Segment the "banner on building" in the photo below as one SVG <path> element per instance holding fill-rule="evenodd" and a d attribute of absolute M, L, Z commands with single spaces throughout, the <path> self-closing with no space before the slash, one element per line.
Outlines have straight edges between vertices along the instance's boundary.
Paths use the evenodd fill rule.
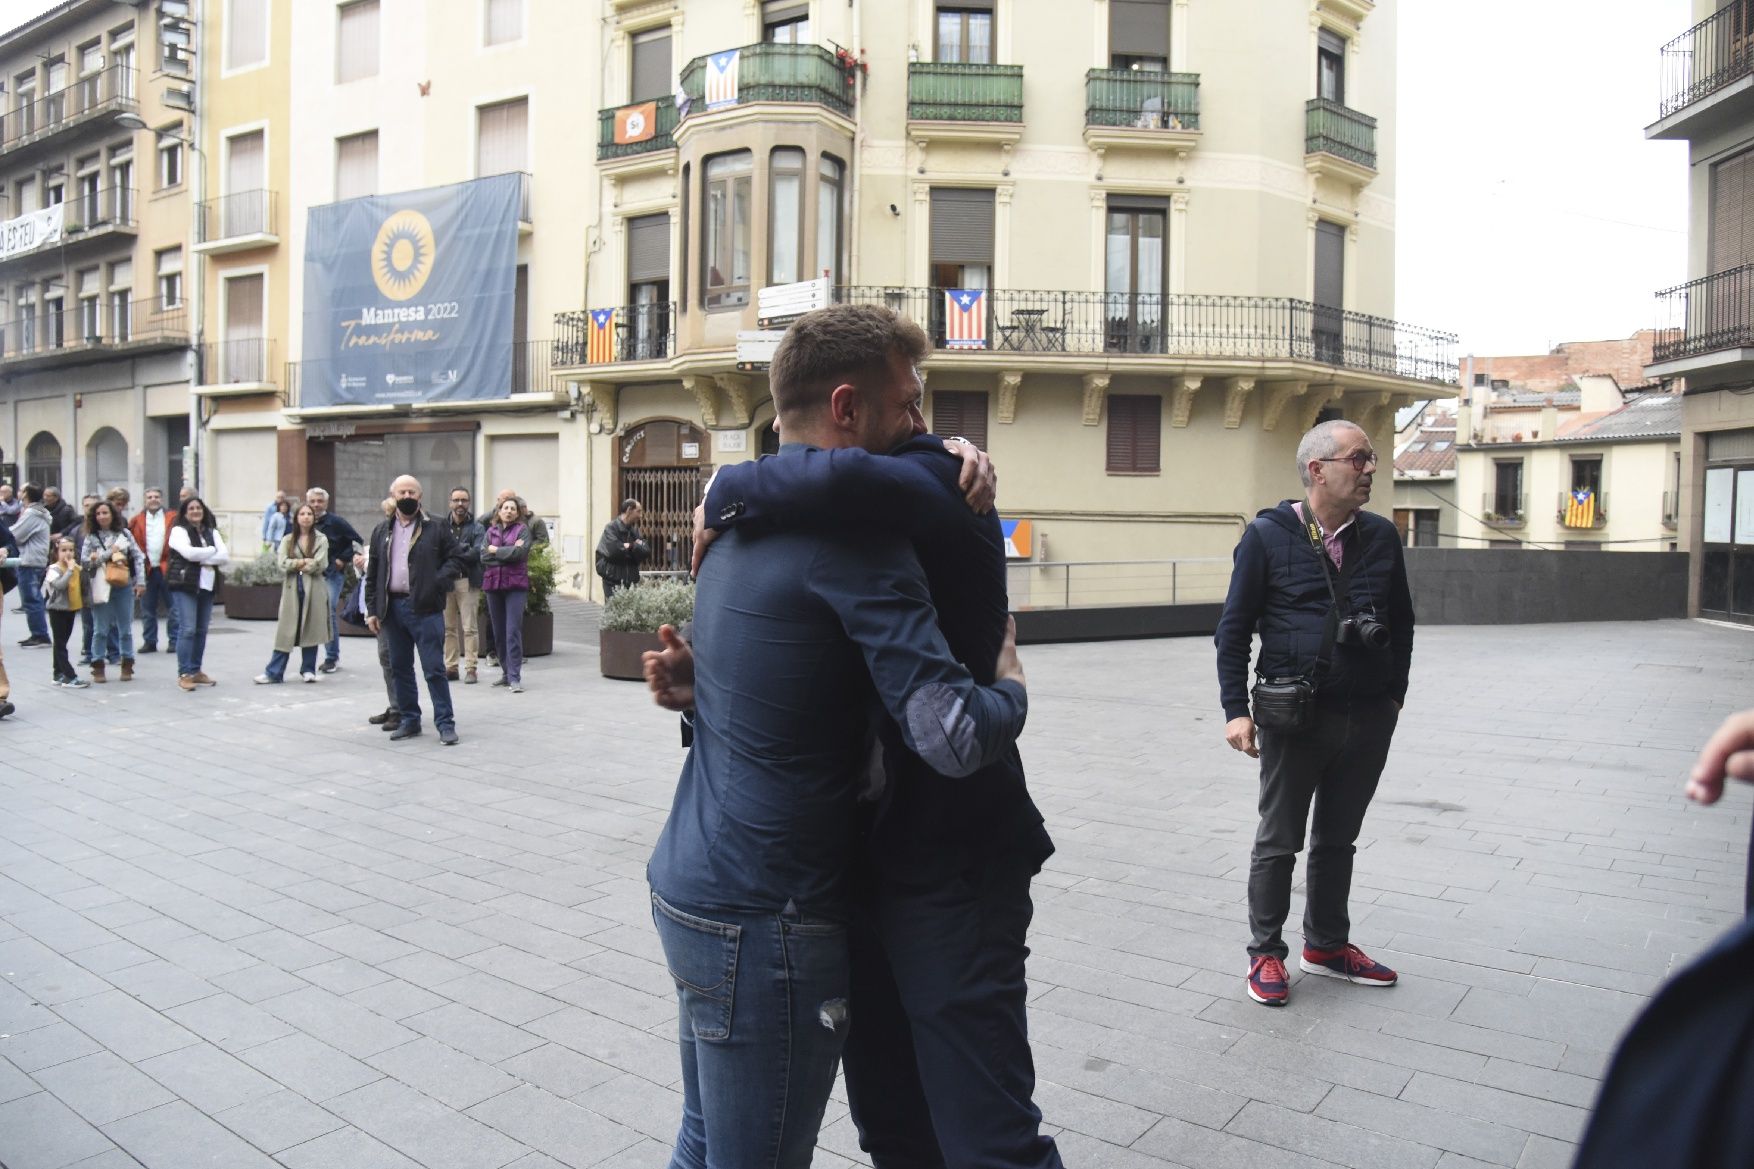
<path fill-rule="evenodd" d="M 40 210 L 28 212 L 0 224 L 0 261 L 43 247 L 61 243 L 64 218 L 64 204 L 58 203 Z"/>
<path fill-rule="evenodd" d="M 305 257 L 301 406 L 312 407 L 500 399 L 512 392 L 516 252 L 522 175 L 506 174 L 438 188 L 362 198 L 314 207 L 309 211 Z"/>
<path fill-rule="evenodd" d="M 616 309 L 596 309 L 589 312 L 590 321 L 586 360 L 587 364 L 602 364 L 615 362 Z"/>
<path fill-rule="evenodd" d="M 620 145 L 632 144 L 651 140 L 655 134 L 657 115 L 657 106 L 654 100 L 635 105 L 623 107 L 614 112 L 614 143 Z"/>
<path fill-rule="evenodd" d="M 1028 520 L 1001 520 L 1001 524 L 1007 559 L 1031 559 L 1033 555 L 1032 522 Z"/>
<path fill-rule="evenodd" d="M 735 104 L 738 100 L 739 50 L 730 50 L 710 55 L 707 59 L 705 71 L 704 100 L 708 109 Z"/>
<path fill-rule="evenodd" d="M 946 348 L 983 349 L 987 347 L 986 315 L 986 302 L 982 290 L 945 290 L 946 320 L 944 344 Z"/>
<path fill-rule="evenodd" d="M 1590 528 L 1594 526 L 1597 507 L 1594 492 L 1586 487 L 1572 490 L 1568 495 L 1563 523 L 1567 528 Z"/>

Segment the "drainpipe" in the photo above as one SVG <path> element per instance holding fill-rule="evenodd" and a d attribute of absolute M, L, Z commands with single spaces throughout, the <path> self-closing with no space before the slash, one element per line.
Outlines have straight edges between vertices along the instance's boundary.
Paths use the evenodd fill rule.
<path fill-rule="evenodd" d="M 860 223 L 861 207 L 862 151 L 864 139 L 863 117 L 865 77 L 860 70 L 855 98 L 855 127 L 853 147 L 850 222 L 851 240 L 849 266 L 845 281 L 849 285 L 860 284 L 860 270 L 862 229 Z M 855 61 L 862 59 L 864 49 L 862 41 L 862 0 L 849 0 L 852 13 L 853 32 L 849 51 Z"/>
<path fill-rule="evenodd" d="M 195 0 L 192 5 L 193 31 L 191 82 L 193 95 L 189 137 L 191 141 L 190 211 L 187 255 L 193 279 L 189 300 L 189 310 L 193 318 L 192 341 L 189 357 L 190 396 L 188 421 L 190 449 L 189 466 L 185 468 L 185 476 L 197 496 L 206 499 L 202 489 L 204 470 L 202 404 L 194 389 L 201 383 L 204 325 L 205 283 L 208 272 L 207 255 L 192 250 L 199 239 L 201 204 L 205 197 L 206 153 L 201 144 L 204 120 L 201 113 L 207 97 L 202 80 L 205 59 L 204 34 L 204 0 Z"/>

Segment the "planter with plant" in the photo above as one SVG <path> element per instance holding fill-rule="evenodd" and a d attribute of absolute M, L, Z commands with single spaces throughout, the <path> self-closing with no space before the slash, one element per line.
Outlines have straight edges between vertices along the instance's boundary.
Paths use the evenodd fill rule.
<path fill-rule="evenodd" d="M 527 561 L 530 588 L 526 598 L 523 628 L 523 651 L 526 658 L 549 655 L 553 652 L 554 634 L 554 620 L 550 600 L 561 564 L 560 556 L 551 543 L 539 543 L 532 548 Z"/>
<path fill-rule="evenodd" d="M 600 670 L 604 677 L 634 680 L 643 679 L 642 653 L 663 648 L 656 631 L 666 623 L 680 629 L 693 617 L 694 585 L 684 580 L 661 578 L 616 591 L 604 604 L 600 621 Z"/>
<path fill-rule="evenodd" d="M 276 552 L 266 552 L 254 559 L 225 569 L 223 573 L 223 588 L 220 600 L 230 620 L 277 620 L 285 575 Z"/>

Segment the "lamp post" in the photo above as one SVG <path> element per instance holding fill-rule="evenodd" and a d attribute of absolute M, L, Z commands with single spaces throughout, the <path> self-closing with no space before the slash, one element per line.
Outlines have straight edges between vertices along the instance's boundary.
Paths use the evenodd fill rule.
<path fill-rule="evenodd" d="M 206 271 L 206 254 L 195 249 L 201 234 L 202 201 L 204 197 L 206 154 L 193 139 L 170 131 L 152 127 L 136 112 L 123 112 L 115 115 L 112 122 L 131 131 L 151 130 L 157 140 L 171 140 L 185 145 L 195 156 L 195 165 L 190 168 L 190 218 L 187 249 L 194 278 L 187 299 L 193 323 L 189 365 L 190 402 L 188 416 L 190 455 L 184 478 L 199 497 L 202 493 L 200 479 L 204 471 L 204 460 L 201 450 L 202 420 L 200 403 L 194 388 L 201 384 L 204 330 L 204 295 Z"/>

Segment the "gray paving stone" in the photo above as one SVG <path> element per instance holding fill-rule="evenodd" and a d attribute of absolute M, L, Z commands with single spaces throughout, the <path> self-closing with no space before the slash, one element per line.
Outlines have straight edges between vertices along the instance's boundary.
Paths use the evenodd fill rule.
<path fill-rule="evenodd" d="M 166 1015 L 203 1039 L 227 1051 L 235 1052 L 294 1033 L 292 1026 L 230 994 L 220 993 L 166 1010 Z"/>
<path fill-rule="evenodd" d="M 1575 1144 L 1538 1135 L 1531 1135 L 1522 1156 L 1517 1163 L 1516 1169 L 1572 1169 L 1576 1153 Z"/>
<path fill-rule="evenodd" d="M 113 971 L 106 976 L 112 984 L 157 1011 L 164 1011 L 214 994 L 218 988 L 188 970 L 160 959 Z"/>
<path fill-rule="evenodd" d="M 276 1159 L 290 1169 L 426 1169 L 421 1165 L 354 1127 L 348 1126 L 281 1152 Z"/>
<path fill-rule="evenodd" d="M 307 1035 L 297 1033 L 239 1052 L 239 1059 L 313 1102 L 320 1102 L 370 1083 L 382 1077 L 380 1072 Z"/>
<path fill-rule="evenodd" d="M 37 1081 L 91 1124 L 101 1126 L 122 1118 L 172 1101 L 175 1097 L 171 1091 L 108 1051 L 107 1050 L 36 1072 Z"/>
<path fill-rule="evenodd" d="M 522 1080 L 559 1096 L 573 1097 L 620 1075 L 614 1068 L 559 1044 L 545 1042 L 540 1046 L 500 1061 L 497 1066 Z"/>
<path fill-rule="evenodd" d="M 570 1097 L 574 1102 L 629 1129 L 668 1145 L 674 1143 L 681 1109 L 680 1091 L 659 1086 L 637 1076 L 623 1074 Z"/>
<path fill-rule="evenodd" d="M 294 1092 L 283 1089 L 212 1114 L 215 1119 L 259 1149 L 274 1154 L 345 1127 L 345 1122 Z"/>
<path fill-rule="evenodd" d="M 50 1093 L 41 1092 L 0 1105 L 0 1163 L 11 1169 L 57 1169 L 110 1150 L 114 1147 L 110 1139 Z"/>
<path fill-rule="evenodd" d="M 285 995 L 265 1000 L 259 1005 L 262 1010 L 350 1055 L 364 1057 L 407 1042 L 416 1036 L 405 1028 L 359 1005 L 317 987 L 306 987 Z"/>
<path fill-rule="evenodd" d="M 444 1005 L 447 1000 L 442 996 L 397 978 L 387 976 L 386 980 L 346 995 L 349 1000 L 392 1020 L 399 1020 Z"/>
<path fill-rule="evenodd" d="M 429 1169 L 475 1169 L 487 1165 L 502 1166 L 529 1151 L 529 1146 L 507 1136 L 499 1130 L 446 1107 L 405 1085 L 386 1079 L 330 1100 L 328 1107 L 349 1122 Z M 534 1118 L 525 1117 L 519 1127 L 535 1126 Z M 492 1100 L 477 1108 L 491 1108 Z M 500 1113 L 489 1111 L 490 1116 L 501 1117 Z M 538 1091 L 527 1087 L 519 1091 Z"/>
<path fill-rule="evenodd" d="M 434 992 L 516 1027 L 565 1008 L 567 1003 L 477 970 L 453 981 L 432 988 Z"/>
<path fill-rule="evenodd" d="M 31 1095 L 43 1089 L 37 1081 L 6 1059 L 0 1057 L 0 1104 Z"/>
<path fill-rule="evenodd" d="M 251 1100 L 262 1098 L 281 1090 L 275 1081 L 212 1044 L 204 1042 L 141 1062 L 140 1069 L 206 1114 L 213 1114 Z"/>
<path fill-rule="evenodd" d="M 192 1165 L 207 1164 L 234 1169 L 277 1169 L 275 1162 L 202 1112 L 182 1101 L 175 1101 L 115 1122 L 103 1128 L 106 1135 L 148 1169 L 187 1169 Z"/>
<path fill-rule="evenodd" d="M 1328 1169 L 1334 1162 L 1317 1160 L 1297 1152 L 1228 1132 L 1221 1132 L 1166 1116 L 1134 1144 L 1134 1150 L 1194 1169 Z"/>
<path fill-rule="evenodd" d="M 403 1022 L 406 1027 L 489 1063 L 495 1063 L 542 1045 L 540 1033 L 511 1026 L 462 1004 L 450 1003 L 444 1006 L 406 1018 Z"/>
<path fill-rule="evenodd" d="M 1503 1166 L 1514 1166 L 1526 1142 L 1526 1133 L 1489 1122 L 1455 1115 L 1400 1099 L 1381 1096 L 1345 1087 L 1337 1087 L 1317 1108 L 1316 1115 Z"/>
<path fill-rule="evenodd" d="M 136 1062 L 201 1042 L 198 1037 L 166 1017 L 119 990 L 111 991 L 61 1005 L 57 1010 L 67 1021 L 129 1062 Z"/>
<path fill-rule="evenodd" d="M 0 1055 L 25 1072 L 35 1073 L 39 1070 L 102 1052 L 103 1046 L 70 1024 L 58 1022 L 20 1033 L 0 1035 Z"/>
<path fill-rule="evenodd" d="M 531 1085 L 523 1085 L 468 1109 L 468 1114 L 521 1142 L 570 1166 L 589 1166 L 609 1155 L 641 1142 L 642 1135 L 568 1100 L 553 1095 Z"/>
<path fill-rule="evenodd" d="M 1527 1132 L 1565 1141 L 1574 1141 L 1580 1136 L 1588 1114 L 1584 1109 L 1482 1085 L 1466 1084 L 1425 1073 L 1417 1073 L 1402 1094 L 1403 1099 L 1462 1115 L 1515 1125 Z"/>
<path fill-rule="evenodd" d="M 1228 1126 L 1227 1130 L 1283 1149 L 1305 1152 L 1331 1162 L 1360 1169 L 1430 1169 L 1442 1155 L 1437 1148 L 1389 1136 L 1352 1125 L 1287 1110 L 1274 1105 L 1251 1100 Z"/>
<path fill-rule="evenodd" d="M 369 1064 L 400 1082 L 416 1089 L 454 1109 L 463 1110 L 518 1086 L 519 1080 L 511 1074 L 430 1038 L 421 1037 L 406 1044 L 367 1058 Z"/>

